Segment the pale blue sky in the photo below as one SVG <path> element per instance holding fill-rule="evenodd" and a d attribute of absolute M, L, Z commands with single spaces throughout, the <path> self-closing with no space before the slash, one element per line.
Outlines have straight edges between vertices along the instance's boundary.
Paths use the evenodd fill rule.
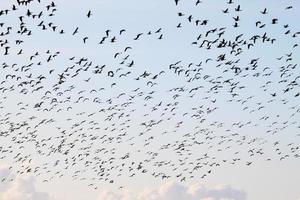
<path fill-rule="evenodd" d="M 188 92 L 182 93 L 177 100 L 181 103 L 175 112 L 182 114 L 202 105 L 206 108 L 216 106 L 218 110 L 207 116 L 207 120 L 200 126 L 211 129 L 216 137 L 238 133 L 240 138 L 244 136 L 248 142 L 255 138 L 260 138 L 252 144 L 237 145 L 237 137 L 233 137 L 232 148 L 222 152 L 217 152 L 217 144 L 213 142 L 201 147 L 192 147 L 188 161 L 192 161 L 206 153 L 216 157 L 216 161 L 238 157 L 242 160 L 236 164 L 224 163 L 221 167 L 213 168 L 213 172 L 205 179 L 201 178 L 203 171 L 193 174 L 194 178 L 183 183 L 183 187 L 193 183 L 213 186 L 226 185 L 245 192 L 248 200 L 297 200 L 300 196 L 300 158 L 293 158 L 289 148 L 300 146 L 300 115 L 297 111 L 300 107 L 300 99 L 293 96 L 300 90 L 298 84 L 292 92 L 285 94 L 281 91 L 286 88 L 284 84 L 277 84 L 281 79 L 279 70 L 286 62 L 276 59 L 292 52 L 293 58 L 289 63 L 299 64 L 299 47 L 293 48 L 294 44 L 299 43 L 299 37 L 290 36 L 300 30 L 297 20 L 300 16 L 300 2 L 295 0 L 261 1 L 234 0 L 234 4 L 229 4 L 225 1 L 215 0 L 204 0 L 196 7 L 194 1 L 180 0 L 178 6 L 171 0 L 128 0 L 124 1 L 112 0 L 98 0 L 80 1 L 65 0 L 56 2 L 57 10 L 52 18 L 47 17 L 45 12 L 42 21 L 46 24 L 51 22 L 57 26 L 57 30 L 65 29 L 65 35 L 51 31 L 49 27 L 44 31 L 37 27 L 39 20 L 26 19 L 26 25 L 32 29 L 32 35 L 28 37 L 14 33 L 4 37 L 12 41 L 20 38 L 24 39 L 23 55 L 15 56 L 21 47 L 14 44 L 8 56 L 0 55 L 0 61 L 11 64 L 16 63 L 20 66 L 30 64 L 29 57 L 38 51 L 40 55 L 33 62 L 40 60 L 43 64 L 32 69 L 33 74 L 48 74 L 49 70 L 55 69 L 54 73 L 43 82 L 45 88 L 40 92 L 21 95 L 16 91 L 6 92 L 1 97 L 2 107 L 0 117 L 4 120 L 6 113 L 11 113 L 11 120 L 19 123 L 33 115 L 39 119 L 31 123 L 35 125 L 44 118 L 54 118 L 56 123 L 39 128 L 38 135 L 41 140 L 60 135 L 57 128 L 70 129 L 72 123 L 88 119 L 86 115 L 77 115 L 81 112 L 91 113 L 110 106 L 105 101 L 122 93 L 134 94 L 133 90 L 139 87 L 146 93 L 156 90 L 146 107 L 143 98 L 136 97 L 136 102 L 126 110 L 137 109 L 130 116 L 132 123 L 124 140 L 134 137 L 134 146 L 128 141 L 118 144 L 105 144 L 107 149 L 116 148 L 116 156 L 123 156 L 126 151 L 132 154 L 131 160 L 137 162 L 149 158 L 143 153 L 149 151 L 157 151 L 162 145 L 186 139 L 184 134 L 194 131 L 199 121 L 176 115 L 171 121 L 166 121 L 167 115 L 161 118 L 161 111 L 154 112 L 149 116 L 142 116 L 150 113 L 148 109 L 162 101 L 166 103 L 176 101 L 171 97 L 176 93 L 166 92 L 175 87 L 193 88 L 199 86 L 204 86 L 191 99 Z M 216 67 L 216 61 L 205 63 L 207 58 L 215 59 L 225 50 L 214 48 L 207 50 L 192 44 L 201 32 L 203 38 L 207 30 L 226 27 L 225 38 L 233 39 L 241 33 L 243 39 L 250 39 L 254 34 L 262 35 L 266 31 L 269 38 L 277 38 L 274 44 L 259 44 L 237 57 L 231 56 L 226 49 L 228 59 L 240 59 L 239 66 L 243 68 L 249 65 L 251 59 L 259 58 L 259 71 L 267 67 L 274 73 L 268 76 L 242 78 L 233 74 L 222 73 L 226 66 Z M 36 190 L 53 195 L 58 200 L 96 200 L 100 193 L 107 190 L 119 194 L 118 186 L 123 185 L 134 195 L 146 188 L 156 188 L 166 183 L 157 178 L 141 174 L 129 179 L 127 174 L 118 178 L 116 184 L 109 184 L 99 180 L 97 191 L 88 186 L 89 181 L 72 180 L 74 169 L 63 171 L 64 176 L 45 183 L 43 180 L 48 178 L 46 173 L 40 176 L 33 174 Z M 72 85 L 77 86 L 73 91 L 59 97 L 53 92 L 50 96 L 65 100 L 70 95 L 75 102 L 80 96 L 79 91 L 86 90 L 87 96 L 91 99 L 98 97 L 103 103 L 98 106 L 91 102 L 74 104 L 69 102 L 60 107 L 63 111 L 59 113 L 37 111 L 32 107 L 56 81 L 59 74 L 75 63 L 68 59 L 74 56 L 78 58 L 85 57 L 95 65 L 106 65 L 104 73 L 98 76 L 91 75 L 91 70 L 65 83 L 61 88 L 66 89 Z M 217 94 L 207 93 L 211 85 L 204 80 L 187 83 L 188 78 L 174 74 L 168 66 L 181 60 L 180 65 L 186 67 L 191 63 L 197 64 L 202 62 L 202 78 L 207 74 L 215 78 L 222 75 L 224 80 L 232 78 L 247 89 L 238 90 L 239 96 L 232 102 L 227 102 L 232 98 L 227 91 L 228 87 L 223 83 L 224 88 Z M 28 143 L 23 150 L 17 149 L 12 155 L 19 153 L 32 156 L 32 166 L 39 166 L 45 163 L 53 164 L 57 160 L 64 160 L 66 156 L 58 154 L 47 157 L 37 156 L 34 145 Z M 41 0 L 41 4 L 35 2 L 27 8 L 23 7 L 15 13 L 0 17 L 0 21 L 17 28 L 18 22 L 18 15 L 25 14 L 28 8 L 36 14 L 52 1 Z M 122 67 L 121 72 L 129 71 L 127 67 L 119 64 L 126 55 L 130 55 L 126 65 L 134 59 L 134 65 L 128 79 L 106 77 L 107 71 Z M 105 115 L 95 114 L 91 119 L 100 123 L 101 133 L 94 130 L 83 130 L 87 134 L 108 134 L 102 129 L 123 122 L 115 119 L 111 122 L 105 121 Z M 151 87 L 147 86 L 147 81 L 133 80 L 147 70 L 152 76 L 163 70 L 167 72 L 158 78 L 158 85 Z M 165 119 L 163 124 L 141 137 L 136 136 L 143 130 L 140 125 L 142 121 Z M 176 153 L 165 151 L 160 154 L 160 160 L 171 160 L 178 164 Z M 0 159 L 0 165 L 14 166 L 15 176 L 22 163 L 13 164 L 13 158 Z M 189 15 L 193 15 L 193 19 L 208 20 L 208 26 L 196 26 L 187 19 Z M 12 116 L 19 112 L 20 106 L 15 106 L 21 101 L 30 105 L 20 116 Z M 249 157 L 250 148 L 261 149 L 265 155 Z M 47 50 L 61 53 L 47 64 Z M 0 1 L 0 8 L 10 8 L 14 1 Z M 9 137 L 0 139 L 0 146 L 7 147 L 11 142 Z M 107 28 L 111 30 L 109 37 L 102 46 L 98 44 L 105 35 Z M 300 74 L 299 65 L 287 79 L 292 80 Z M 144 140 L 152 136 L 156 137 L 150 146 L 144 147 Z M 251 124 L 235 129 L 232 124 L 239 122 L 246 124 L 250 120 Z M 237 15 L 241 18 L 239 29 L 232 26 Z M 89 93 L 90 89 L 99 89 L 103 87 L 108 89 L 97 94 Z M 273 143 L 280 140 L 279 147 L 283 155 L 278 155 Z M 252 96 L 247 103 L 248 110 L 242 110 L 246 106 L 238 101 Z M 259 20 L 266 24 L 266 28 L 257 28 L 254 23 Z M 172 134 L 177 122 L 184 120 L 184 125 Z M 89 144 L 84 142 L 78 146 L 71 155 L 77 155 L 81 147 Z M 92 178 L 96 175 L 91 171 L 86 171 L 81 176 Z M 266 92 L 260 87 L 268 81 L 272 81 Z M 275 92 L 278 94 L 274 103 L 267 103 L 273 98 L 270 94 Z M 248 112 L 258 108 L 260 103 L 267 106 L 260 111 Z M 58 165 L 49 175 L 61 170 L 64 165 Z M 224 122 L 220 128 L 210 125 L 215 122 Z M 6 74 L 10 72 L 3 69 L 0 80 L 4 80 Z M 233 11 L 239 3 L 241 6 L 242 12 Z M 272 18 L 278 18 L 278 24 L 271 25 Z M 280 161 L 281 156 L 289 153 L 289 158 Z M 267 133 L 270 129 L 279 130 L 276 134 Z M 132 40 L 140 33 L 144 33 L 139 40 Z M 260 13 L 266 6 L 268 14 L 264 15 Z M 159 168 L 148 165 L 149 172 Z M 76 27 L 79 27 L 77 35 L 71 36 Z M 100 144 L 93 144 L 92 149 L 101 148 Z M 127 46 L 133 47 L 127 53 L 123 51 Z M 113 36 L 117 37 L 115 43 L 109 42 Z M 4 87 L 9 87 L 13 81 L 4 83 Z M 121 98 L 113 103 L 121 103 L 126 100 Z M 178 17 L 177 12 L 185 13 L 184 17 Z M 73 136 L 66 139 L 69 143 L 74 140 Z M 228 15 L 221 12 L 229 7 Z M 86 15 L 90 9 L 92 14 L 89 19 Z M 127 29 L 122 35 L 118 34 L 121 29 Z M 6 130 L 8 126 L 1 124 L 0 128 Z M 163 171 L 173 173 L 167 166 Z M 115 60 L 115 52 L 122 52 Z M 69 105 L 73 107 L 69 112 L 65 111 Z M 20 71 L 14 72 L 11 68 L 11 73 L 22 74 Z M 77 170 L 85 170 L 82 164 Z M 73 122 L 65 121 L 69 118 L 73 118 Z M 205 140 L 203 134 L 198 141 Z M 251 166 L 246 166 L 246 162 L 252 162 Z M 215 104 L 210 104 L 213 99 L 217 100 Z M 284 24 L 289 24 L 289 28 L 284 28 Z M 87 43 L 82 42 L 87 35 Z M 89 82 L 85 82 L 89 77 L 93 77 Z M 179 22 L 183 27 L 176 28 Z M 10 186 L 15 190 L 22 188 Z M 270 117 L 266 120 L 261 120 L 266 116 Z M 284 34 L 289 29 L 291 34 Z M 161 33 L 163 40 L 158 40 Z M 292 9 L 284 9 L 293 5 Z M 289 101 L 285 105 L 283 99 Z M 166 130 L 168 134 L 160 134 Z M 10 198 L 3 200 L 19 200 Z M 160 33 L 154 32 L 161 28 Z M 152 35 L 146 35 L 150 30 Z M 280 130 L 287 124 L 287 128 Z"/>

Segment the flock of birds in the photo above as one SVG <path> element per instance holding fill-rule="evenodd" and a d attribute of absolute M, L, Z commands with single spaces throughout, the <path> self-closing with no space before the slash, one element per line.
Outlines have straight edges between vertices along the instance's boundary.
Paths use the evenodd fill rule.
<path fill-rule="evenodd" d="M 89 35 L 74 21 L 74 29 L 68 31 L 58 22 L 50 21 L 65 7 L 60 7 L 60 2 L 45 0 L 19 0 L 6 9 L 0 10 L 0 52 L 1 56 L 0 95 L 0 162 L 12 163 L 10 168 L 20 174 L 33 174 L 46 182 L 65 176 L 84 181 L 95 190 L 103 182 L 118 184 L 118 180 L 144 175 L 148 175 L 161 179 L 176 179 L 183 182 L 198 177 L 205 178 L 223 165 L 251 165 L 260 158 L 268 161 L 300 158 L 299 132 L 300 128 L 300 76 L 297 56 L 300 32 L 280 18 L 270 16 L 271 11 L 267 8 L 257 9 L 247 33 L 240 31 L 243 26 L 243 12 L 248 9 L 234 0 L 220 3 L 225 8 L 215 10 L 231 20 L 230 24 L 224 24 L 209 18 L 199 18 L 194 14 L 182 9 L 183 4 L 193 3 L 199 9 L 208 2 L 199 0 L 191 2 L 176 0 L 170 0 L 170 6 L 175 7 L 173 32 L 167 31 L 163 26 L 131 35 L 129 28 L 116 30 L 108 29 L 104 31 L 96 44 L 92 44 L 94 32 Z M 193 49 L 197 56 L 192 62 L 177 54 L 177 59 L 159 67 L 146 68 L 133 52 L 139 51 L 137 44 L 146 40 L 157 45 L 170 38 L 169 34 L 176 34 L 179 39 L 183 29 L 193 33 L 197 32 L 186 46 Z M 32 38 L 43 38 L 45 34 L 71 38 L 82 46 L 95 45 L 100 49 L 111 48 L 111 62 L 103 63 L 87 56 L 70 56 L 62 50 L 51 50 L 44 46 L 39 51 L 30 46 Z M 268 52 L 257 54 L 257 49 L 271 51 L 275 44 L 283 45 L 280 56 Z M 273 139 L 285 133 L 296 141 L 288 143 Z M 90 10 L 81 18 L 97 21 L 97 12 Z M 283 16 L 293 11 L 293 4 L 279 9 Z M 13 181 L 13 177 L 4 177 L 0 182 Z M 207 57 L 203 57 L 201 52 L 214 52 Z"/>

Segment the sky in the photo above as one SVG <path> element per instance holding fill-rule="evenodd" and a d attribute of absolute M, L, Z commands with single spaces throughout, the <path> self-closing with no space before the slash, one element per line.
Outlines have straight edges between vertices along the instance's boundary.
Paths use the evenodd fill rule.
<path fill-rule="evenodd" d="M 177 6 L 174 0 L 125 0 L 54 1 L 46 0 L 34 0 L 26 6 L 17 6 L 17 10 L 0 15 L 0 32 L 6 33 L 7 27 L 12 27 L 12 32 L 0 36 L 0 43 L 10 41 L 0 47 L 1 80 L 0 111 L 0 181 L 0 200 L 159 200 L 284 200 L 300 200 L 300 128 L 299 71 L 299 33 L 300 2 L 296 0 L 260 1 L 234 0 L 232 4 L 222 0 L 203 0 L 198 5 L 195 0 L 188 1 L 180 0 Z M 215 40 L 224 29 L 223 39 L 240 42 L 242 53 L 230 52 L 230 48 L 218 48 L 214 43 L 210 48 L 200 47 L 202 42 Z M 246 47 L 254 35 L 264 36 L 264 32 L 269 39 L 275 38 L 274 43 L 258 41 L 253 47 Z M 17 1 L 0 1 L 0 8 L 11 10 Z M 19 16 L 23 16 L 24 26 L 31 31 L 29 35 L 18 32 L 20 24 Z M 107 180 L 99 179 L 97 172 L 99 165 L 107 170 Z M 139 162 L 147 173 L 135 172 Z M 32 80 L 33 84 L 17 86 L 23 80 Z M 202 163 L 200 169 L 192 170 L 196 162 Z M 226 61 L 218 61 L 218 56 L 226 54 Z M 197 19 L 200 23 L 207 20 L 207 25 L 195 25 Z M 102 65 L 104 69 L 98 74 L 94 72 Z M 33 18 L 32 15 L 37 15 L 43 10 L 42 16 Z M 8 55 L 5 55 L 5 46 L 9 46 Z M 257 69 L 248 69 L 255 62 Z M 242 70 L 236 74 L 234 67 L 238 67 Z M 233 26 L 238 15 L 238 27 Z M 271 23 L 273 19 L 279 20 L 275 25 Z M 147 77 L 141 77 L 145 72 L 150 73 Z M 161 178 L 162 173 L 170 178 Z M 239 4 L 242 11 L 236 11 Z M 15 40 L 23 40 L 20 45 Z M 105 37 L 103 44 L 98 43 Z M 35 82 L 42 76 L 41 82 Z M 229 86 L 224 80 L 230 80 Z M 127 155 L 129 159 L 120 159 Z M 231 96 L 236 91 L 237 97 Z M 126 171 L 131 166 L 133 171 Z M 29 10 L 32 14 L 26 17 Z M 181 74 L 175 70 L 182 70 Z"/>

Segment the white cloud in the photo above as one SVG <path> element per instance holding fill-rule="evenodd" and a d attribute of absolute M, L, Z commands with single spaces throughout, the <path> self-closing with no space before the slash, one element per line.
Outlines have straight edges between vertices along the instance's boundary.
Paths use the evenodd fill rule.
<path fill-rule="evenodd" d="M 35 179 L 32 177 L 22 177 L 17 178 L 12 181 L 9 181 L 10 179 L 14 177 L 14 176 L 8 168 L 4 166 L 0 166 L 0 177 L 1 181 L 5 177 L 5 181 L 1 182 L 0 191 L 1 196 L 0 197 L 1 200 L 53 200 L 53 199 L 49 194 L 42 192 L 38 192 L 35 187 Z"/>
<path fill-rule="evenodd" d="M 120 193 L 111 192 L 107 191 L 102 191 L 98 196 L 97 200 L 246 200 L 246 193 L 241 190 L 235 189 L 229 186 L 219 186 L 209 187 L 199 184 L 183 185 L 172 182 L 167 182 L 154 189 L 145 190 L 139 193 L 134 195 L 130 195 L 129 191 L 123 191 Z M 20 177 L 18 178 L 14 178 L 14 181 L 10 182 L 5 181 L 0 184 L 0 200 L 53 200 L 53 198 L 49 194 L 42 192 L 37 191 L 35 184 L 35 179 L 32 177 Z M 14 176 L 12 172 L 6 167 L 0 167 L 0 179 L 6 178 L 7 181 Z"/>
<path fill-rule="evenodd" d="M 0 193 L 1 193 L 6 190 L 7 190 L 8 186 L 9 188 L 9 183 L 7 183 L 7 180 L 11 178 L 15 178 L 14 177 L 9 169 L 9 168 L 10 167 L 6 166 L 2 165 L 4 166 L 0 166 Z"/>
<path fill-rule="evenodd" d="M 110 192 L 101 192 L 97 200 L 246 200 L 246 193 L 243 191 L 235 189 L 229 186 L 208 187 L 198 184 L 194 184 L 186 186 L 178 184 L 173 182 L 169 182 L 162 185 L 158 188 L 151 190 L 146 190 L 134 196 L 129 196 L 127 192 L 122 194 L 118 194 Z"/>
<path fill-rule="evenodd" d="M 98 197 L 98 200 L 105 200 L 103 199 L 108 200 L 130 200 L 130 198 L 127 192 L 124 192 L 120 194 L 115 193 L 106 191 L 103 191 L 103 193 L 102 191 Z"/>

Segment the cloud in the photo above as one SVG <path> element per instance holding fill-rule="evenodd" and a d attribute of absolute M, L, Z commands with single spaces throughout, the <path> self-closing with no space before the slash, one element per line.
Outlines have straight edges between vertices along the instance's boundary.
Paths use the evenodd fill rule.
<path fill-rule="evenodd" d="M 1 192 L 6 191 L 9 186 L 9 184 L 4 182 L 5 181 L 6 181 L 10 178 L 14 178 L 14 177 L 9 169 L 9 167 L 7 166 L 1 165 L 3 166 L 0 166 L 0 193 L 3 193 Z"/>
<path fill-rule="evenodd" d="M 224 186 L 208 187 L 198 184 L 194 184 L 186 186 L 182 185 L 172 182 L 168 182 L 155 189 L 151 190 L 146 190 L 134 196 L 130 196 L 127 192 L 119 194 L 114 193 L 105 191 L 100 194 L 97 200 L 246 200 L 247 195 L 244 191 L 235 189 L 229 186 Z"/>
<path fill-rule="evenodd" d="M 246 194 L 244 191 L 233 188 L 229 186 L 219 186 L 209 187 L 199 184 L 182 185 L 174 182 L 167 182 L 154 189 L 149 189 L 139 192 L 138 194 L 132 195 L 128 191 L 124 190 L 119 193 L 107 191 L 102 191 L 98 196 L 97 200 L 246 200 Z M 6 181 L 0 183 L 0 200 L 53 200 L 55 199 L 48 194 L 43 192 L 38 192 L 35 186 L 35 181 L 34 177 L 30 176 L 26 177 L 19 177 L 15 178 L 14 175 L 9 168 L 4 166 L 0 166 L 0 179 L 6 178 Z M 15 181 L 8 181 L 13 177 Z"/>
<path fill-rule="evenodd" d="M 32 176 L 24 177 L 20 177 L 13 180 L 14 181 L 8 181 L 14 176 L 10 170 L 6 167 L 4 166 L 0 166 L 0 177 L 1 181 L 5 177 L 5 181 L 1 182 L 0 187 L 0 199 L 3 200 L 54 200 L 49 194 L 42 192 L 38 192 L 36 189 L 35 184 L 35 180 Z"/>
<path fill-rule="evenodd" d="M 124 192 L 120 194 L 115 193 L 106 191 L 104 191 L 99 194 L 101 195 L 99 195 L 97 200 L 105 200 L 103 199 L 108 200 L 130 200 L 129 194 L 126 192 Z"/>

